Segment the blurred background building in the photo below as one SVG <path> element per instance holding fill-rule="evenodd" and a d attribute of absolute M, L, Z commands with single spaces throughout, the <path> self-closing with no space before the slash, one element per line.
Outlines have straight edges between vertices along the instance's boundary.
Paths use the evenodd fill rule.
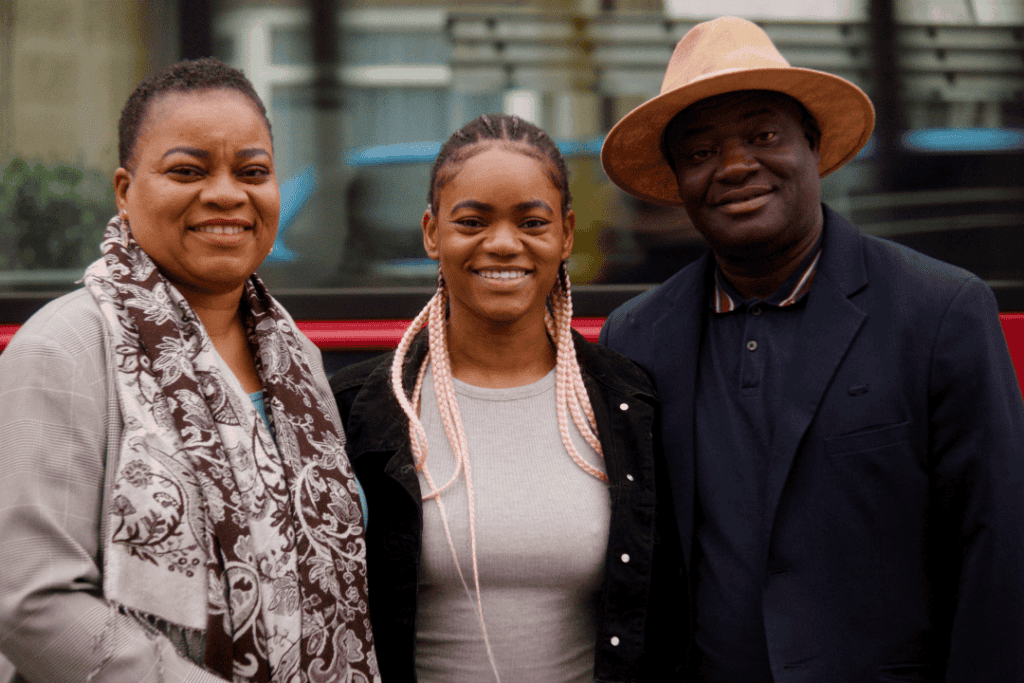
<path fill-rule="evenodd" d="M 825 200 L 870 233 L 886 236 L 975 271 L 995 287 L 1004 310 L 1024 310 L 1024 4 L 1019 0 L 699 0 L 557 0 L 456 2 L 348 0 L 0 0 L 0 323 L 16 323 L 48 296 L 73 288 L 85 265 L 98 256 L 98 236 L 114 210 L 111 191 L 118 111 L 141 77 L 177 59 L 213 55 L 245 70 L 269 107 L 283 207 L 279 239 L 261 273 L 275 291 L 294 298 L 301 317 L 408 317 L 423 301 L 437 270 L 423 255 L 420 226 L 432 157 L 450 133 L 482 112 L 514 112 L 548 129 L 568 157 L 577 219 L 576 249 L 570 264 L 587 312 L 598 316 L 638 288 L 660 282 L 704 250 L 684 212 L 647 205 L 613 188 L 597 158 L 603 136 L 622 115 L 657 93 L 673 45 L 694 24 L 724 13 L 758 20 L 793 65 L 829 71 L 854 81 L 871 95 L 879 114 L 876 134 L 861 156 L 824 181 Z"/>

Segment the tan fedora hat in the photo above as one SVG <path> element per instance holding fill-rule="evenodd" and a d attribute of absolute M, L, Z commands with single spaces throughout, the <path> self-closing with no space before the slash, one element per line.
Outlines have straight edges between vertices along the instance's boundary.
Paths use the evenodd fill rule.
<path fill-rule="evenodd" d="M 800 101 L 816 119 L 821 130 L 819 175 L 823 176 L 837 169 L 856 155 L 868 140 L 874 126 L 874 111 L 868 96 L 853 83 L 834 75 L 811 69 L 791 67 L 761 28 L 747 20 L 735 17 L 722 17 L 697 25 L 687 32 L 677 45 L 669 62 L 659 95 L 637 107 L 615 125 L 604 141 L 601 156 L 603 165 L 610 179 L 630 194 L 659 205 L 681 206 L 675 175 L 662 155 L 661 138 L 668 123 L 678 112 L 703 99 L 728 92 L 752 89 L 782 92 Z"/>

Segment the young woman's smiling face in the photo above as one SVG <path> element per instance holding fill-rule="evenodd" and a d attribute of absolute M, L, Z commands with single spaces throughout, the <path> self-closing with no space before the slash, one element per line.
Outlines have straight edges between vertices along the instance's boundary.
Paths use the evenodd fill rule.
<path fill-rule="evenodd" d="M 423 218 L 424 245 L 429 256 L 438 261 L 450 293 L 451 318 L 454 325 L 464 320 L 470 324 L 543 324 L 546 297 L 557 280 L 560 264 L 571 254 L 575 217 L 571 210 L 563 217 L 561 194 L 550 175 L 553 170 L 549 162 L 507 144 L 491 143 L 464 161 L 451 178 L 436 190 L 437 216 L 428 209 Z"/>
<path fill-rule="evenodd" d="M 168 93 L 150 103 L 135 146 L 133 169 L 119 169 L 115 175 L 115 192 L 119 210 L 127 214 L 133 236 L 166 277 L 187 295 L 191 291 L 212 293 L 238 290 L 270 251 L 276 235 L 281 198 L 274 170 L 272 143 L 268 127 L 253 103 L 240 93 L 225 88 L 191 93 Z"/>

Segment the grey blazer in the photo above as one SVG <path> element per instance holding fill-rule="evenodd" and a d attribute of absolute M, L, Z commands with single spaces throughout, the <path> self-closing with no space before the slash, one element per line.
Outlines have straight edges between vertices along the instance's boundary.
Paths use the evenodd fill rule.
<path fill-rule="evenodd" d="M 184 681 L 210 683 L 223 680 L 199 666 L 203 650 L 173 626 L 157 632 L 117 610 L 104 599 L 102 575 L 106 496 L 116 464 L 108 459 L 118 453 L 123 423 L 117 397 L 113 349 L 99 309 L 86 290 L 78 290 L 52 301 L 29 319 L 0 356 L 0 654 L 0 681 L 23 680 L 16 670 L 27 679 L 55 683 L 86 680 L 94 672 L 96 681 L 156 682 Z M 333 406 L 319 351 L 304 337 L 308 360 L 329 405 Z"/>

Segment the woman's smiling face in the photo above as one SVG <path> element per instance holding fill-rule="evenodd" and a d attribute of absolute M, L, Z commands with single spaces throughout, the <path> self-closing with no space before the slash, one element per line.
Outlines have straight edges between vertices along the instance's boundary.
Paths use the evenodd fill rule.
<path fill-rule="evenodd" d="M 239 289 L 270 251 L 276 236 L 281 201 L 274 168 L 271 135 L 263 118 L 247 97 L 233 90 L 217 89 L 208 91 L 163 94 L 150 103 L 135 146 L 132 171 L 120 167 L 115 175 L 115 193 L 119 210 L 127 216 L 133 236 L 166 277 L 184 292 L 223 293 Z"/>
<path fill-rule="evenodd" d="M 561 193 L 551 178 L 550 162 L 531 155 L 528 148 L 517 150 L 515 144 L 491 143 L 464 161 L 451 178 L 436 190 L 437 216 L 428 211 L 423 216 L 424 245 L 429 256 L 438 262 L 449 289 L 452 321 L 506 325 L 522 321 L 543 325 L 546 298 L 557 280 L 560 264 L 571 254 L 575 217 L 571 210 L 563 217 Z"/>

